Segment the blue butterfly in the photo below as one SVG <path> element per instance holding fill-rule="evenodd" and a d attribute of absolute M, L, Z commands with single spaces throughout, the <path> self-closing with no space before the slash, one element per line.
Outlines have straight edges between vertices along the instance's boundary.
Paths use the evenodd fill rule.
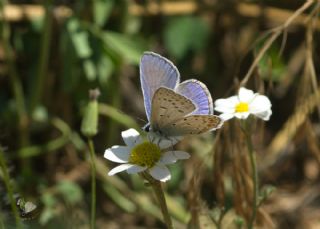
<path fill-rule="evenodd" d="M 180 75 L 178 70 L 172 62 L 156 53 L 150 52 L 145 52 L 141 58 L 140 67 L 140 78 L 146 113 L 149 123 L 143 129 L 148 132 L 152 138 L 156 138 L 160 141 L 165 141 L 168 146 L 175 144 L 185 135 L 199 134 L 220 128 L 223 122 L 219 117 L 213 114 L 213 105 L 210 93 L 206 86 L 201 82 L 194 79 L 188 80 L 180 83 Z"/>

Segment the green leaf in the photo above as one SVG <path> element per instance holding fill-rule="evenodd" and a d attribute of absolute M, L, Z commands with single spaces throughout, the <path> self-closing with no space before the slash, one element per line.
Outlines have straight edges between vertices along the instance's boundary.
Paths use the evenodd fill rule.
<path fill-rule="evenodd" d="M 39 221 L 41 225 L 45 225 L 47 223 L 53 218 L 56 216 L 55 207 L 58 201 L 57 200 L 53 194 L 49 193 L 44 193 L 41 198 L 42 203 L 44 204 L 44 208 L 42 212 L 41 213 Z"/>
<path fill-rule="evenodd" d="M 79 82 L 80 81 L 80 77 L 79 76 L 82 69 L 83 68 L 79 68 L 79 63 L 77 55 L 73 46 L 74 46 L 72 41 L 71 38 L 70 32 L 68 30 L 67 26 L 65 26 L 61 34 L 60 43 L 60 56 L 62 65 L 61 72 L 61 85 L 64 91 L 68 91 L 69 92 L 73 91 L 76 86 Z"/>
<path fill-rule="evenodd" d="M 42 212 L 40 216 L 40 217 L 39 221 L 41 225 L 45 225 L 46 224 L 52 219 L 56 216 L 55 210 L 52 208 L 45 208 Z"/>
<path fill-rule="evenodd" d="M 144 49 L 140 43 L 129 38 L 122 34 L 108 31 L 103 34 L 103 39 L 105 43 L 107 49 L 109 49 L 121 56 L 123 57 L 133 64 L 139 64 L 140 60 L 140 58 L 144 50 Z"/>
<path fill-rule="evenodd" d="M 94 81 L 96 78 L 96 68 L 94 63 L 91 59 L 87 59 L 85 60 L 84 60 L 83 64 L 83 68 L 86 76 L 89 81 Z"/>
<path fill-rule="evenodd" d="M 276 187 L 271 185 L 264 185 L 261 189 L 260 193 L 259 194 L 259 204 L 260 204 L 264 201 L 269 198 L 272 193 L 274 193 L 274 192 L 276 189 Z"/>
<path fill-rule="evenodd" d="M 53 194 L 53 193 L 48 192 L 44 192 L 41 196 L 41 200 L 45 207 L 54 207 L 57 202 L 57 200 Z M 41 188 L 44 189 L 44 187 Z"/>
<path fill-rule="evenodd" d="M 169 53 L 179 59 L 184 57 L 188 51 L 198 51 L 204 48 L 207 42 L 209 34 L 209 28 L 207 23 L 198 17 L 189 16 L 180 17 L 171 19 L 165 29 L 164 34 L 164 41 Z"/>
<path fill-rule="evenodd" d="M 279 48 L 275 45 L 273 45 L 261 59 L 258 65 L 258 69 L 260 74 L 263 79 L 267 80 L 271 80 L 275 82 L 278 82 L 282 80 L 282 76 L 286 75 L 284 74 L 286 70 L 286 66 L 283 60 L 281 55 L 279 55 Z"/>
<path fill-rule="evenodd" d="M 78 57 L 81 58 L 88 58 L 92 55 L 92 51 L 89 42 L 89 33 L 85 30 L 81 28 L 79 21 L 75 18 L 72 18 L 68 20 L 67 25 L 67 29 L 70 35 L 70 37 Z"/>
<path fill-rule="evenodd" d="M 83 196 L 83 194 L 81 188 L 76 184 L 72 182 L 66 181 L 60 181 L 57 185 L 57 190 L 61 193 L 65 200 L 65 201 L 71 203 L 69 204 L 74 204 L 82 200 Z"/>
<path fill-rule="evenodd" d="M 102 55 L 98 61 L 97 66 L 98 77 L 100 84 L 104 85 L 104 86 L 108 83 L 109 79 L 113 72 L 115 67 L 113 62 L 112 62 L 111 58 L 105 55 L 103 57 Z"/>
<path fill-rule="evenodd" d="M 93 5 L 93 11 L 94 21 L 98 26 L 102 27 L 106 22 L 109 17 L 111 12 L 114 5 L 114 0 L 94 0 Z"/>

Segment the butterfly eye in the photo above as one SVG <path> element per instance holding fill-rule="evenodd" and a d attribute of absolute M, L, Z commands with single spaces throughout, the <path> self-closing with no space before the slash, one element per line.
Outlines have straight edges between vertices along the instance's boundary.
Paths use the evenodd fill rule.
<path fill-rule="evenodd" d="M 147 124 L 142 128 L 145 132 L 149 132 L 150 130 L 150 124 L 149 123 Z"/>

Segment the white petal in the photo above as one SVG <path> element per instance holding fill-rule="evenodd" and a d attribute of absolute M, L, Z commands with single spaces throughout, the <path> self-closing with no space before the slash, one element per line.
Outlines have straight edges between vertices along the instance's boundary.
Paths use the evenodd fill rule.
<path fill-rule="evenodd" d="M 122 131 L 121 134 L 122 137 L 127 146 L 133 147 L 134 146 L 142 142 L 141 137 L 139 133 L 134 129 L 132 128 L 125 131 Z"/>
<path fill-rule="evenodd" d="M 249 112 L 238 112 L 234 114 L 236 118 L 241 119 L 247 119 L 250 114 Z"/>
<path fill-rule="evenodd" d="M 108 175 L 111 176 L 112 176 L 117 173 L 121 172 L 128 169 L 133 166 L 135 165 L 129 164 L 122 164 L 118 166 L 117 166 L 111 170 L 109 171 Z"/>
<path fill-rule="evenodd" d="M 235 115 L 233 112 L 232 114 L 226 113 L 222 113 L 224 114 L 220 114 L 219 117 L 224 121 L 226 121 L 234 117 Z"/>
<path fill-rule="evenodd" d="M 157 180 L 159 180 L 163 182 L 167 181 L 171 179 L 171 175 L 170 172 L 166 166 L 157 165 L 153 167 L 152 167 L 149 172 L 152 177 Z"/>
<path fill-rule="evenodd" d="M 218 106 L 220 107 L 215 107 L 214 110 L 221 113 L 226 113 L 231 114 L 235 112 L 235 108 L 236 106 L 235 104 L 232 108 L 230 107 L 224 107 Z"/>
<path fill-rule="evenodd" d="M 271 109 L 268 110 L 260 113 L 257 113 L 253 114 L 260 118 L 264 120 L 264 121 L 268 121 L 269 120 L 272 113 Z"/>
<path fill-rule="evenodd" d="M 226 113 L 230 113 L 234 112 L 235 108 L 235 107 L 239 102 L 239 100 L 237 96 L 233 96 L 226 99 L 219 99 L 215 101 L 215 106 L 214 110 L 215 110 L 219 112 Z"/>
<path fill-rule="evenodd" d="M 115 162 L 120 163 L 124 163 L 128 162 L 130 153 L 130 148 L 125 146 L 113 146 L 113 147 L 106 150 L 104 154 L 104 157 L 109 160 Z"/>
<path fill-rule="evenodd" d="M 160 148 L 161 149 L 165 149 L 171 147 L 172 147 L 184 138 L 181 136 L 171 136 L 173 137 L 168 137 L 168 139 L 164 138 L 162 138 L 158 144 L 158 145 Z"/>
<path fill-rule="evenodd" d="M 252 90 L 247 89 L 243 87 L 242 86 L 239 90 L 238 95 L 240 101 L 243 102 L 247 102 L 249 103 L 254 97 L 255 96 Z"/>
<path fill-rule="evenodd" d="M 160 160 L 160 164 L 161 163 L 165 165 L 166 164 L 172 164 L 176 162 L 178 160 L 182 160 L 190 158 L 190 154 L 186 152 L 182 151 L 168 151 L 164 153 Z"/>
<path fill-rule="evenodd" d="M 139 165 L 135 165 L 127 169 L 127 173 L 130 174 L 135 174 L 143 171 L 147 169 L 147 167 L 137 166 Z"/>
<path fill-rule="evenodd" d="M 261 112 L 269 110 L 271 107 L 271 103 L 268 97 L 261 95 L 257 95 L 252 101 L 249 105 L 249 112 L 253 114 L 257 113 L 261 113 Z"/>

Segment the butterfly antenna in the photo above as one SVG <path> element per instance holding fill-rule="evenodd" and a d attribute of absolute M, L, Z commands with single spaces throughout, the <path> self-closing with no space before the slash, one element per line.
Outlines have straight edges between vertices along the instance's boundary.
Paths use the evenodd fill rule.
<path fill-rule="evenodd" d="M 144 123 L 142 127 L 140 128 L 144 131 L 149 132 L 149 128 L 147 129 L 146 127 L 148 123 L 148 121 L 146 121 L 146 120 L 136 116 L 135 118 L 138 120 L 143 122 Z"/>
<path fill-rule="evenodd" d="M 147 121 L 146 120 L 136 116 L 135 118 L 138 120 L 144 122 L 142 123 L 147 123 Z"/>
<path fill-rule="evenodd" d="M 148 123 L 148 121 L 146 121 L 146 120 L 139 117 L 135 116 L 135 119 L 143 122 L 144 123 Z M 119 109 L 116 109 L 119 113 L 124 114 L 126 115 L 127 114 L 123 111 Z"/>

